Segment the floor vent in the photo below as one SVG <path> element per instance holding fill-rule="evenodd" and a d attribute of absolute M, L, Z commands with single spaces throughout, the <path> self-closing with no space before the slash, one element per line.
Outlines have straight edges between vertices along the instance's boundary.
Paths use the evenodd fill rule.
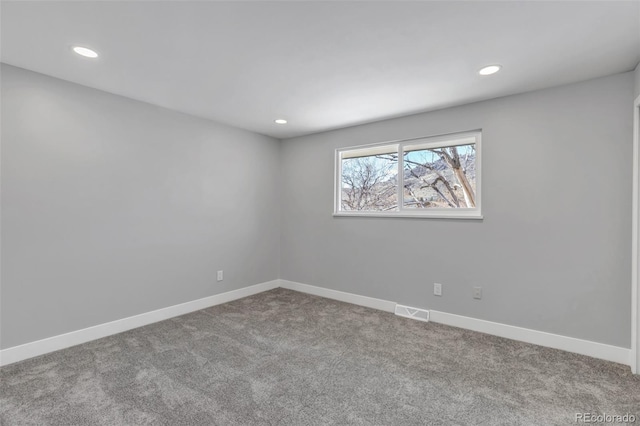
<path fill-rule="evenodd" d="M 415 308 L 407 306 L 396 304 L 395 311 L 396 315 L 417 320 L 427 322 L 429 321 L 429 311 L 424 309 Z"/>

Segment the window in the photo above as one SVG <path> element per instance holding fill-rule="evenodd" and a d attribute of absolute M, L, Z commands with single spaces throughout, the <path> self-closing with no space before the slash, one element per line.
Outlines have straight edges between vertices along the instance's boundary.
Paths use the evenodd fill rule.
<path fill-rule="evenodd" d="M 480 158 L 481 132 L 473 132 L 340 149 L 336 151 L 335 215 L 342 216 L 438 217 L 451 218 L 482 218 L 480 207 Z"/>

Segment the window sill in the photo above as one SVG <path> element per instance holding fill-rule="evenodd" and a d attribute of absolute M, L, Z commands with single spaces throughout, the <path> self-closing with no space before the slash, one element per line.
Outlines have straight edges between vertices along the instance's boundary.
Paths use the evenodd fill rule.
<path fill-rule="evenodd" d="M 435 212 L 427 213 L 421 212 L 417 213 L 405 212 L 387 212 L 383 213 L 379 212 L 334 212 L 333 217 L 362 217 L 385 218 L 401 218 L 424 219 L 454 219 L 477 220 L 483 220 L 483 215 L 476 211 L 472 211 L 470 212 L 465 212 L 447 213 Z"/>

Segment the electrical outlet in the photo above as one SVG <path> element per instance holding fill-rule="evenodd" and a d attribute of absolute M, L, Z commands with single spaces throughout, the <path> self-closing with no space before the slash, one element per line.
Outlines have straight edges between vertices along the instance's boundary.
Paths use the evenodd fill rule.
<path fill-rule="evenodd" d="M 438 296 L 442 296 L 442 284 L 438 283 L 434 283 L 434 295 Z"/>
<path fill-rule="evenodd" d="M 482 287 L 473 287 L 473 298 L 476 299 L 482 299 Z"/>
<path fill-rule="evenodd" d="M 217 280 L 218 282 L 223 281 L 223 270 L 219 270 L 218 272 L 217 270 Z"/>

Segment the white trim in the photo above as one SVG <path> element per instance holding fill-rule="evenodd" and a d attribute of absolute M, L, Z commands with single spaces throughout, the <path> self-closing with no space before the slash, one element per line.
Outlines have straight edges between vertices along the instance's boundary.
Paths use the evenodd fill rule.
<path fill-rule="evenodd" d="M 393 313 L 395 310 L 396 303 L 394 302 L 354 294 L 325 288 L 281 279 L 280 282 L 280 287 L 287 289 L 323 297 L 348 303 Z"/>
<path fill-rule="evenodd" d="M 630 359 L 630 349 L 545 332 L 519 327 L 484 320 L 431 310 L 430 315 L 430 321 L 514 340 L 575 353 L 627 365 Z"/>
<path fill-rule="evenodd" d="M 23 360 L 80 344 L 178 316 L 235 300 L 279 287 L 279 280 L 274 280 L 231 291 L 168 307 L 110 322 L 20 345 L 0 350 L 0 366 L 11 364 Z"/>
<path fill-rule="evenodd" d="M 404 148 L 404 144 L 399 144 L 398 149 L 397 174 L 396 178 L 398 182 L 396 186 L 397 207 L 398 213 L 402 213 L 403 209 L 404 199 L 404 154 L 405 156 Z M 339 191 L 340 205 L 338 210 L 335 210 L 335 213 L 339 213 L 343 212 L 341 209 L 342 186 L 337 190 Z M 339 164 L 342 173 L 342 155 L 339 162 Z"/>
<path fill-rule="evenodd" d="M 383 154 L 393 154 L 398 152 L 399 145 L 396 143 L 394 144 L 384 145 L 379 145 L 379 144 L 362 148 L 348 149 L 338 149 L 340 156 L 341 160 L 345 159 L 354 158 L 364 157 Z"/>
<path fill-rule="evenodd" d="M 456 209 L 452 214 L 432 214 L 436 212 L 416 212 L 414 215 L 407 211 L 401 212 L 363 212 L 359 211 L 347 212 L 344 211 L 332 214 L 335 217 L 361 217 L 384 218 L 401 218 L 424 219 L 459 219 L 482 220 L 483 216 L 478 214 L 477 210 L 465 209 Z M 468 214 L 464 214 L 466 210 L 470 210 Z"/>
<path fill-rule="evenodd" d="M 419 141 L 428 140 L 432 142 L 437 142 L 449 140 L 458 140 L 468 136 L 470 137 L 474 134 L 482 131 L 482 129 L 480 128 L 479 128 L 456 132 L 439 134 L 435 134 L 417 137 L 401 139 L 381 141 L 340 148 L 336 149 L 336 152 L 347 150 L 362 149 L 379 146 L 398 144 L 402 143 L 411 145 L 419 143 Z M 444 143 L 443 146 L 450 146 L 452 145 Z M 462 136 L 459 138 L 454 138 L 457 136 Z"/>
<path fill-rule="evenodd" d="M 533 344 L 580 354 L 608 361 L 629 365 L 630 361 L 630 349 L 545 332 L 493 322 L 438 311 L 430 310 L 430 321 L 443 324 Z M 281 287 L 310 294 L 390 312 L 395 312 L 395 302 L 363 296 L 285 280 L 281 280 Z"/>
<path fill-rule="evenodd" d="M 640 96 L 635 99 L 633 113 L 633 182 L 632 205 L 632 307 L 631 330 L 632 328 L 630 363 L 631 369 L 634 374 L 640 374 L 640 264 L 639 260 L 640 248 L 640 213 L 639 208 L 640 186 L 639 164 L 640 162 Z"/>

